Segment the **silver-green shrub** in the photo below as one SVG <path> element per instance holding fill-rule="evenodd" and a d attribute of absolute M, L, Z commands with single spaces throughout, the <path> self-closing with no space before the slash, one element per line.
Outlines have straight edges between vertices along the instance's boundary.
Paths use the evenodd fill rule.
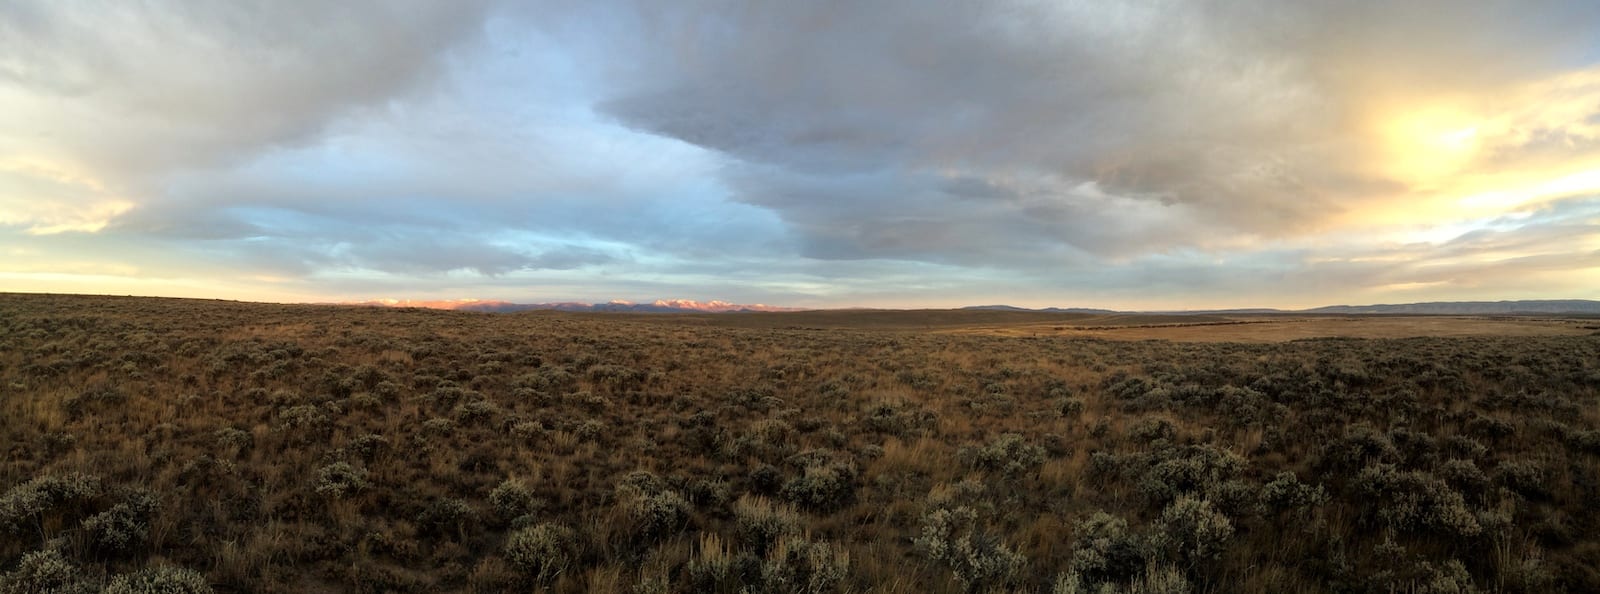
<path fill-rule="evenodd" d="M 774 503 L 764 497 L 753 497 L 746 495 L 735 502 L 733 507 L 736 529 L 739 540 L 744 546 L 748 547 L 757 555 L 763 555 L 782 538 L 799 533 L 802 526 L 802 521 L 798 512 L 791 506 Z"/>
<path fill-rule="evenodd" d="M 518 530 L 509 537 L 502 551 L 507 561 L 521 572 L 525 578 L 535 584 L 548 584 L 552 582 L 570 567 L 576 555 L 575 535 L 570 528 L 556 524 L 543 523 Z"/>
<path fill-rule="evenodd" d="M 922 522 L 921 536 L 915 539 L 915 544 L 931 560 L 949 569 L 958 583 L 969 592 L 984 592 L 995 588 L 1014 585 L 1027 561 L 1025 556 L 1009 547 L 996 535 L 984 529 L 978 520 L 978 514 L 969 507 L 961 506 L 953 508 L 938 508 L 925 515 Z"/>
<path fill-rule="evenodd" d="M 146 568 L 135 573 L 120 575 L 112 579 L 103 594 L 209 594 L 214 591 L 203 575 L 194 570 L 175 566 L 159 565 Z"/>
<path fill-rule="evenodd" d="M 1150 546 L 1171 560 L 1191 568 L 1199 563 L 1215 559 L 1226 549 L 1235 531 L 1231 521 L 1224 515 L 1216 510 L 1208 500 L 1182 496 L 1165 509 L 1157 520 L 1150 536 Z"/>
<path fill-rule="evenodd" d="M 319 469 L 315 486 L 315 493 L 336 499 L 344 498 L 352 495 L 367 488 L 366 471 L 353 466 L 345 462 L 341 461 L 330 464 Z"/>
<path fill-rule="evenodd" d="M 16 568 L 0 577 L 0 594 L 93 594 L 98 590 L 83 577 L 83 571 L 54 548 L 27 553 L 23 556 Z"/>
<path fill-rule="evenodd" d="M 10 489 L 0 496 L 0 533 L 19 534 L 35 530 L 43 514 L 76 503 L 80 504 L 101 495 L 103 491 L 100 479 L 96 476 L 78 473 L 38 477 Z"/>
<path fill-rule="evenodd" d="M 489 500 L 498 518 L 504 521 L 509 521 L 529 513 L 535 508 L 536 499 L 524 482 L 519 479 L 506 479 L 490 492 Z"/>

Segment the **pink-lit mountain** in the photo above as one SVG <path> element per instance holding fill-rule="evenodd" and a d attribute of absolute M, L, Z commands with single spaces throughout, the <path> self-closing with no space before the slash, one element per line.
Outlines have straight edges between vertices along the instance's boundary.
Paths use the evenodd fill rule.
<path fill-rule="evenodd" d="M 514 303 L 505 301 L 470 299 L 430 301 L 383 299 L 347 304 L 354 305 L 393 307 L 411 307 L 499 313 L 532 310 L 550 310 L 584 312 L 680 313 L 691 312 L 717 313 L 799 311 L 803 308 L 780 307 L 761 304 L 738 304 L 717 300 L 704 302 L 682 299 L 659 299 L 649 303 L 638 303 L 616 300 L 605 303 L 558 302 L 550 303 Z"/>

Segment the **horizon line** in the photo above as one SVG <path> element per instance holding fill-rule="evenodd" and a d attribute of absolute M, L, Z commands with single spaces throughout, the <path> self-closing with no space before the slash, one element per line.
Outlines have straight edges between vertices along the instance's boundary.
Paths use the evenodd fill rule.
<path fill-rule="evenodd" d="M 1524 299 L 1429 301 L 1351 304 L 1330 304 L 1301 308 L 1257 306 L 1168 309 L 1122 309 L 1086 306 L 1058 306 L 1027 307 L 1000 303 L 985 303 L 950 306 L 905 306 L 901 307 L 857 306 L 808 307 L 765 304 L 747 304 L 714 299 L 705 301 L 677 298 L 660 298 L 648 301 L 615 299 L 604 301 L 585 301 L 581 300 L 520 302 L 498 299 L 465 298 L 425 300 L 388 298 L 334 301 L 276 301 L 184 296 L 89 293 L 40 292 L 0 290 L 0 295 L 18 295 L 162 299 L 227 302 L 247 304 L 403 308 L 484 313 L 503 313 L 470 308 L 474 305 L 524 307 L 523 311 L 543 310 L 558 311 L 557 306 L 576 306 L 602 308 L 606 306 L 643 307 L 657 306 L 678 309 L 683 313 L 783 313 L 845 311 L 941 311 L 980 310 L 1048 313 L 1202 314 L 1209 313 L 1314 313 L 1321 309 L 1395 307 L 1434 305 L 1475 305 L 1577 302 L 1600 305 L 1600 299 L 1567 297 Z M 715 310 L 701 310 L 688 307 L 673 307 L 674 302 L 720 306 Z M 597 309 L 591 313 L 643 313 Z M 458 304 L 466 307 L 446 307 L 432 304 Z"/>

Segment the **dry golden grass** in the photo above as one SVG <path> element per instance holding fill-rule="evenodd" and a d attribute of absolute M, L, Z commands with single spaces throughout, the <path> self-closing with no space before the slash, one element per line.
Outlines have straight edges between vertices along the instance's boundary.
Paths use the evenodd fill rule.
<path fill-rule="evenodd" d="M 1600 339 L 1582 321 L 1452 318 L 1209 319 L 1013 312 L 808 312 L 750 315 L 501 314 L 75 296 L 0 295 L 0 590 L 31 591 L 23 555 L 53 549 L 85 589 L 159 562 L 197 569 L 215 591 L 240 592 L 740 592 L 1047 592 L 1068 586 L 1168 592 L 1598 591 L 1600 575 Z M 1288 341 L 1323 335 L 1379 337 Z"/>
<path fill-rule="evenodd" d="M 1020 337 L 1089 338 L 1119 340 L 1166 340 L 1182 342 L 1221 342 L 1266 343 L 1319 338 L 1395 339 L 1399 338 L 1501 336 L 1508 337 L 1573 336 L 1593 335 L 1599 322 L 1592 319 L 1566 319 L 1541 316 L 1318 316 L 1292 317 L 1265 316 L 1238 316 L 1224 320 L 1128 324 L 1081 324 L 1073 325 L 1034 323 L 964 327 L 950 332 Z"/>

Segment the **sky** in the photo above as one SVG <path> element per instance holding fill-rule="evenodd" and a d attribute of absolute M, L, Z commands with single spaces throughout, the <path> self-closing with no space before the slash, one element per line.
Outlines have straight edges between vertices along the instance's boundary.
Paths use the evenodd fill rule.
<path fill-rule="evenodd" d="M 979 304 L 1164 309 L 1600 297 L 1600 4 L 1591 0 L 1245 0 L 1055 1 L 379 0 L 238 2 L 14 0 L 0 3 L 0 291 L 154 295 L 287 302 L 490 299 L 518 302 L 696 299 L 806 307 L 941 307 Z"/>

